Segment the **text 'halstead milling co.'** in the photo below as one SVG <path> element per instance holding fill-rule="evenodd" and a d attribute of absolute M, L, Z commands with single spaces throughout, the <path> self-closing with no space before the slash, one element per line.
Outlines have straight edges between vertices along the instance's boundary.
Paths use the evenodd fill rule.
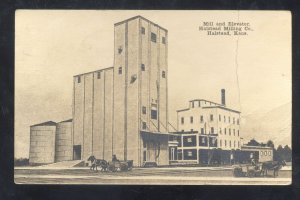
<path fill-rule="evenodd" d="M 250 27 L 250 23 L 246 22 L 203 22 L 203 24 L 199 26 L 199 31 L 206 31 L 207 33 L 207 35 L 225 35 L 229 36 L 233 35 L 237 36 L 242 35 L 248 35 L 248 32 L 254 30 Z"/>

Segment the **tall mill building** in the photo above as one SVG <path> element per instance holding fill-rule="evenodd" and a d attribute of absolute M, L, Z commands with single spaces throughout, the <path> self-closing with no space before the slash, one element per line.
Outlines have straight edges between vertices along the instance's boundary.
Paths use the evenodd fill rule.
<path fill-rule="evenodd" d="M 73 105 L 73 133 L 72 137 L 73 147 L 73 159 L 86 159 L 88 156 L 93 155 L 98 158 L 110 160 L 114 154 L 121 160 L 133 160 L 135 166 L 142 166 L 145 161 L 155 162 L 159 165 L 169 165 L 168 140 L 168 87 L 167 83 L 168 71 L 167 55 L 168 51 L 167 43 L 168 39 L 168 34 L 167 30 L 156 24 L 140 16 L 137 16 L 115 24 L 114 29 L 114 62 L 113 67 L 74 76 Z"/>

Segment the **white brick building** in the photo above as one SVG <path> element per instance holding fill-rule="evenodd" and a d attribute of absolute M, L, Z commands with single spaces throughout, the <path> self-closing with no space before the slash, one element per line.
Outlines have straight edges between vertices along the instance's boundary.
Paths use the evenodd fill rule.
<path fill-rule="evenodd" d="M 204 151 L 202 150 L 220 149 L 229 151 L 241 149 L 240 118 L 240 112 L 226 107 L 225 102 L 225 90 L 222 90 L 222 104 L 203 99 L 196 99 L 189 101 L 189 107 L 185 109 L 177 110 L 177 129 L 180 134 L 178 152 L 178 159 L 194 161 L 198 163 L 201 162 L 201 156 Z"/>

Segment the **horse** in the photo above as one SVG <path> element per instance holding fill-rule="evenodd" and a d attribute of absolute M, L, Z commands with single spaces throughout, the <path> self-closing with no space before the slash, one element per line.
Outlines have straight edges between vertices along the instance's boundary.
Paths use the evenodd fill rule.
<path fill-rule="evenodd" d="M 92 170 L 98 172 L 97 166 L 100 166 L 101 167 L 101 171 L 107 171 L 108 166 L 108 162 L 106 160 L 102 159 L 96 159 L 96 157 L 92 155 L 92 157 L 91 155 L 88 159 L 88 161 L 91 161 L 91 165 L 90 170 Z"/>
<path fill-rule="evenodd" d="M 278 174 L 278 173 L 281 168 L 286 165 L 286 162 L 283 160 L 279 161 L 273 161 L 263 162 L 262 165 L 262 172 L 263 176 L 267 176 L 268 174 L 268 170 L 273 170 L 273 174 L 274 178 L 279 175 Z"/>

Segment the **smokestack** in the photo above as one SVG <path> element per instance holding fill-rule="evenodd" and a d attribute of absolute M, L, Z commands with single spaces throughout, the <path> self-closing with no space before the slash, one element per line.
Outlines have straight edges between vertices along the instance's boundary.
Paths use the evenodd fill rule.
<path fill-rule="evenodd" d="M 221 89 L 221 104 L 225 106 L 226 105 L 225 100 L 225 89 Z"/>

